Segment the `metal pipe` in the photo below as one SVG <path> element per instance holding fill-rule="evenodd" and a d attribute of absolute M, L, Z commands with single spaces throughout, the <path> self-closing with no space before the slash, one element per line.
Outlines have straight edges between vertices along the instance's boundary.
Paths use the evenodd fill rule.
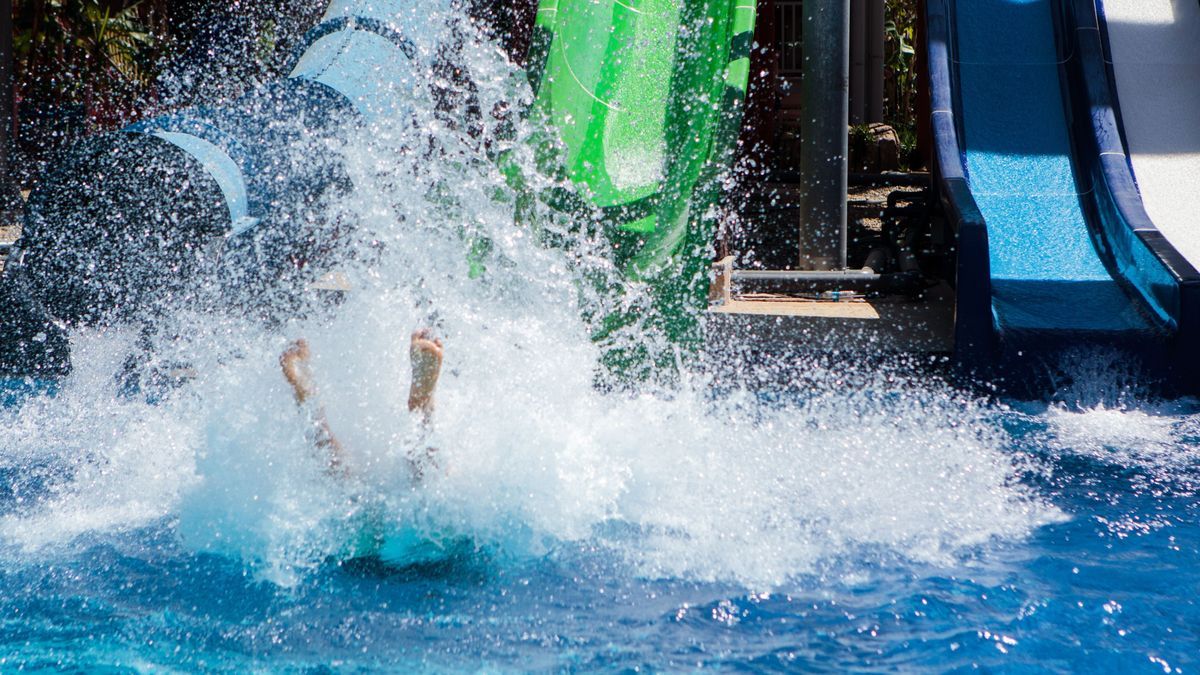
<path fill-rule="evenodd" d="M 918 271 L 880 274 L 869 269 L 855 270 L 802 271 L 761 271 L 739 270 L 733 272 L 731 281 L 736 293 L 755 292 L 776 292 L 790 295 L 832 291 L 844 291 L 917 294 L 927 285 Z"/>
<path fill-rule="evenodd" d="M 850 0 L 810 0 L 804 3 L 804 71 L 802 88 L 806 108 L 802 122 L 801 169 L 805 190 L 802 197 L 800 231 L 800 267 L 814 270 L 844 269 L 846 265 L 847 231 L 847 186 L 849 59 Z"/>
<path fill-rule="evenodd" d="M 854 270 L 813 270 L 803 271 L 781 270 L 735 270 L 732 275 L 732 280 L 740 282 L 804 282 L 827 283 L 858 281 L 877 281 L 882 275 L 870 269 Z"/>
<path fill-rule="evenodd" d="M 881 273 L 886 265 L 890 256 L 889 249 L 883 246 L 872 249 L 863 265 L 863 272 L 870 271 L 876 273 Z"/>

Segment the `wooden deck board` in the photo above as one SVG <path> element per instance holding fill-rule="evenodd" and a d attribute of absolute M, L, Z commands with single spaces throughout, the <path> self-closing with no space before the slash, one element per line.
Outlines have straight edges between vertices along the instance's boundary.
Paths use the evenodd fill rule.
<path fill-rule="evenodd" d="M 869 320 L 879 320 L 881 317 L 877 309 L 869 302 L 859 301 L 835 302 L 762 300 L 734 299 L 722 305 L 711 308 L 711 312 L 717 314 L 802 317 L 812 317 Z"/>
<path fill-rule="evenodd" d="M 747 343 L 765 350 L 802 349 L 860 349 L 876 351 L 924 353 L 948 353 L 953 350 L 954 298 L 952 290 L 944 286 L 932 290 L 919 300 L 897 297 L 856 301 L 833 302 L 783 298 L 761 299 L 732 298 L 710 308 L 706 328 L 708 341 L 715 344 Z"/>

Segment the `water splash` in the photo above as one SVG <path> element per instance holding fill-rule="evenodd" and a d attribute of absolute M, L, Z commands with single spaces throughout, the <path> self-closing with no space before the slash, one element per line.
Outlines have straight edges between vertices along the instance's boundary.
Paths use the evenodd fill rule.
<path fill-rule="evenodd" d="M 563 543 L 586 543 L 617 554 L 640 574 L 770 586 L 812 570 L 819 562 L 874 548 L 922 561 L 944 562 L 997 538 L 1018 538 L 1061 516 L 1016 479 L 1025 468 L 1012 457 L 988 407 L 938 384 L 864 373 L 861 392 L 843 389 L 844 371 L 796 356 L 781 368 L 782 375 L 813 384 L 800 392 L 769 398 L 691 371 L 678 389 L 604 394 L 594 386 L 602 354 L 584 317 L 604 302 L 591 279 L 612 275 L 599 239 L 545 210 L 535 214 L 540 229 L 514 226 L 513 209 L 519 199 L 485 155 L 537 130 L 521 126 L 515 139 L 500 132 L 514 118 L 482 116 L 480 137 L 465 136 L 429 104 L 410 122 L 349 131 L 342 152 L 355 189 L 323 214 L 328 223 L 354 224 L 343 271 L 353 290 L 333 309 L 318 301 L 282 325 L 264 326 L 233 317 L 172 315 L 149 338 L 157 348 L 143 369 L 182 369 L 181 384 L 157 402 L 121 396 L 121 372 L 139 336 L 117 331 L 77 333 L 72 338 L 79 367 L 54 399 L 36 399 L 0 419 L 8 459 L 18 467 L 42 460 L 64 467 L 60 479 L 33 503 L 0 516 L 0 537 L 9 546 L 36 549 L 65 545 L 82 533 L 115 532 L 165 522 L 188 549 L 240 557 L 273 582 L 295 585 L 310 570 L 344 554 L 364 516 L 465 537 L 502 558 L 550 555 Z M 331 425 L 349 450 L 354 480 L 335 482 L 307 438 L 311 423 L 294 405 L 276 362 L 287 341 L 301 335 L 313 345 L 315 378 Z M 405 406 L 409 331 L 433 323 L 448 345 L 433 436 L 422 441 Z M 494 46 L 479 42 L 465 50 L 483 112 L 517 106 L 531 94 Z M 415 443 L 435 445 L 442 470 L 414 490 L 404 459 Z M 467 251 L 477 239 L 490 242 L 483 275 L 474 275 Z M 542 246 L 547 238 L 572 242 L 562 249 Z"/>
<path fill-rule="evenodd" d="M 1193 398 L 1164 399 L 1154 391 L 1156 382 L 1146 376 L 1139 363 L 1117 350 L 1095 347 L 1074 349 L 1063 355 L 1058 371 L 1066 374 L 1055 391 L 1043 401 L 1018 404 L 1019 411 L 1039 420 L 1049 436 L 1047 442 L 1057 454 L 1068 453 L 1122 467 L 1155 470 L 1185 469 L 1196 465 L 1200 457 L 1193 441 L 1200 436 L 1200 402 Z"/>

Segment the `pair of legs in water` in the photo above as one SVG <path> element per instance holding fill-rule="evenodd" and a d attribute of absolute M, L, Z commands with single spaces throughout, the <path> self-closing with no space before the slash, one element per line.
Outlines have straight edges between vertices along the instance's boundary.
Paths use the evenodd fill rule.
<path fill-rule="evenodd" d="M 327 461 L 331 472 L 337 474 L 347 473 L 345 452 L 340 442 L 331 430 L 323 408 L 315 401 L 316 389 L 310 369 L 311 351 L 306 340 L 300 339 L 294 342 L 281 354 L 280 365 L 285 378 L 291 386 L 296 404 L 311 411 L 316 433 L 315 446 L 328 455 Z M 421 415 L 421 424 L 426 427 L 431 426 L 434 407 L 434 395 L 440 374 L 443 358 L 443 343 L 427 328 L 412 333 L 410 344 L 411 379 L 407 406 L 409 411 Z M 425 456 L 412 461 L 414 478 L 420 480 L 425 464 L 432 460 L 433 448 L 425 449 Z"/>

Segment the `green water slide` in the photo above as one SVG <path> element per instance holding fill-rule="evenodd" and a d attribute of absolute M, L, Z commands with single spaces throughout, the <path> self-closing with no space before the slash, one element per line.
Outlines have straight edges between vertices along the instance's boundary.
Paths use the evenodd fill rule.
<path fill-rule="evenodd" d="M 585 200 L 602 213 L 618 264 L 629 279 L 649 284 L 662 325 L 673 340 L 686 342 L 694 330 L 696 310 L 703 307 L 708 285 L 709 250 L 716 230 L 721 175 L 729 168 L 740 129 L 749 72 L 749 58 L 756 13 L 755 0 L 541 0 L 530 57 L 530 79 L 536 93 L 534 110 L 543 116 L 562 147 L 564 168 Z"/>

